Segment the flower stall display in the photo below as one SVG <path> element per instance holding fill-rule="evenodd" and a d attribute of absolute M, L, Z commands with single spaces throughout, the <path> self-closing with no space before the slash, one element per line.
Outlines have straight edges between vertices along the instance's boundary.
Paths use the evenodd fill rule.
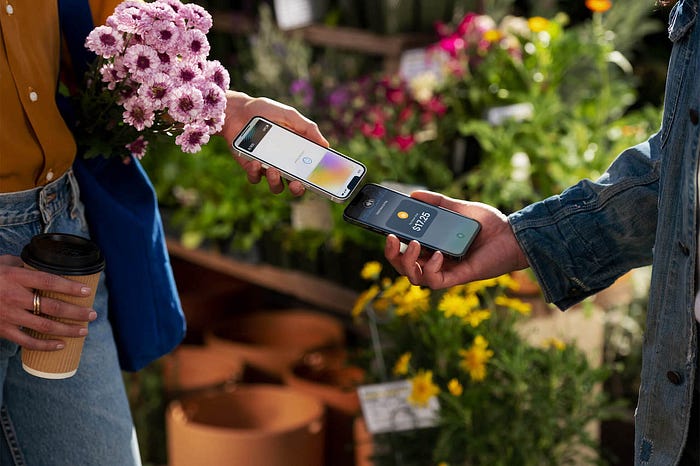
<path fill-rule="evenodd" d="M 175 142 L 183 152 L 197 153 L 212 135 L 220 131 L 223 125 L 229 77 L 227 70 L 216 60 L 207 60 L 210 48 L 206 35 L 212 25 L 211 15 L 202 7 L 193 3 L 184 4 L 177 0 L 158 0 L 151 2 L 127 0 L 117 6 L 104 25 L 96 27 L 87 37 L 85 46 L 98 56 L 87 73 L 87 88 L 77 98 L 77 139 L 85 148 L 85 157 L 114 155 L 144 157 L 150 143 L 158 137 L 175 137 Z"/>
<path fill-rule="evenodd" d="M 454 287 L 438 292 L 411 285 L 405 277 L 393 279 L 383 275 L 381 263 L 369 262 L 361 274 L 372 283 L 357 301 L 353 314 L 373 335 L 364 360 L 374 401 L 384 413 L 362 411 L 369 426 L 378 417 L 392 420 L 373 435 L 375 465 L 530 465 L 595 464 L 597 458 L 595 438 L 586 425 L 607 416 L 610 406 L 598 387 L 606 377 L 606 370 L 592 367 L 585 356 L 573 343 L 550 337 L 531 345 L 519 329 L 520 323 L 528 320 L 531 306 L 509 294 L 516 283 L 508 276 Z M 390 386 L 388 398 L 380 399 L 382 384 Z M 396 412 L 388 412 L 390 406 L 397 406 Z"/>

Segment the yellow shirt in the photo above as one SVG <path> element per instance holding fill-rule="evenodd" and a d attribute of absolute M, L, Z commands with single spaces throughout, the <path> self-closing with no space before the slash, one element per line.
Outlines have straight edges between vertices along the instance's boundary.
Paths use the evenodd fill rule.
<path fill-rule="evenodd" d="M 71 166 L 76 150 L 76 145 L 72 135 L 61 116 L 55 102 L 55 97 L 61 57 L 61 43 L 57 0 L 6 0 L 0 7 L 0 192 L 15 192 L 43 185 L 59 177 Z M 102 23 L 120 1 L 116 0 L 90 0 L 95 25 Z"/>

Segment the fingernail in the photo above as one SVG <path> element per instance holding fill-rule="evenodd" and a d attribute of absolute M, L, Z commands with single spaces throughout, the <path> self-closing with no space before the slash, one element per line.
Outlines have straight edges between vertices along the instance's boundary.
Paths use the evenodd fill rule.
<path fill-rule="evenodd" d="M 56 349 L 58 349 L 59 350 L 64 348 L 66 346 L 62 343 L 60 343 L 56 345 Z"/>
<path fill-rule="evenodd" d="M 88 331 L 87 328 L 82 328 L 80 329 L 79 330 L 79 335 L 83 336 L 87 335 Z"/>
<path fill-rule="evenodd" d="M 88 320 L 90 321 L 94 321 L 97 317 L 97 313 L 95 311 L 91 311 L 89 314 Z"/>
<path fill-rule="evenodd" d="M 91 290 L 89 287 L 85 286 L 81 288 L 80 293 L 85 296 L 90 295 L 91 291 Z"/>

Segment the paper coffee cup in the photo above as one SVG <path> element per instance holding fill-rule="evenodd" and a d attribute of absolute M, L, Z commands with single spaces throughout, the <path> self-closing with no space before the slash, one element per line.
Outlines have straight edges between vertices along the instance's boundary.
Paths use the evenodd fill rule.
<path fill-rule="evenodd" d="M 21 257 L 25 264 L 25 267 L 59 275 L 71 280 L 80 282 L 90 287 L 93 293 L 89 296 L 77 297 L 54 292 L 39 291 L 40 296 L 59 300 L 88 308 L 93 305 L 98 282 L 105 265 L 104 259 L 99 248 L 94 242 L 76 235 L 60 234 L 41 234 L 34 237 L 22 250 Z M 65 342 L 64 349 L 53 351 L 39 351 L 22 348 L 22 361 L 24 370 L 35 376 L 52 379 L 61 379 L 70 377 L 76 373 L 79 364 L 85 337 L 68 337 L 43 334 L 32 329 L 25 328 L 26 332 L 35 338 L 44 339 L 59 339 Z M 88 323 L 41 314 L 45 318 L 72 324 L 79 324 L 87 327 Z"/>

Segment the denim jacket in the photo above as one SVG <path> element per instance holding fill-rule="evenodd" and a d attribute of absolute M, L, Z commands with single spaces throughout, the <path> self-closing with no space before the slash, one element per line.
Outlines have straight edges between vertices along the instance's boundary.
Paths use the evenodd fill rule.
<path fill-rule="evenodd" d="M 698 0 L 680 0 L 670 12 L 669 37 L 674 44 L 668 70 L 662 126 L 648 141 L 623 151 L 602 177 L 595 181 L 585 180 L 557 195 L 527 207 L 509 216 L 509 221 L 543 290 L 546 300 L 564 309 L 607 287 L 623 274 L 636 267 L 653 264 L 646 328 L 643 346 L 643 362 L 639 400 L 635 417 L 635 464 L 667 466 L 678 462 L 687 436 L 698 352 L 698 339 L 694 308 L 697 250 L 698 202 L 696 198 L 700 132 L 700 28 L 698 22 Z"/>

